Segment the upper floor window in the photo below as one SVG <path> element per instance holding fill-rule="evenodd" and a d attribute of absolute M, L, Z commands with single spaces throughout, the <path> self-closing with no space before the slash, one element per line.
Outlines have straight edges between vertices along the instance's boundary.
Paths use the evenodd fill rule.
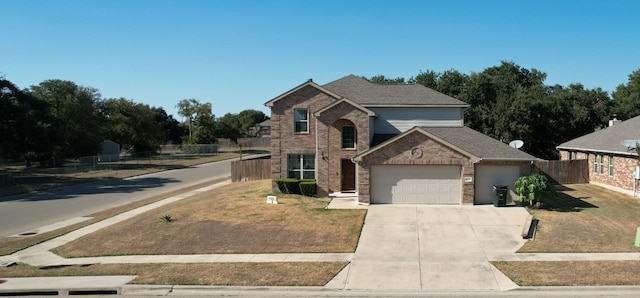
<path fill-rule="evenodd" d="M 609 156 L 609 176 L 613 176 L 614 174 L 614 158 L 613 156 Z"/>
<path fill-rule="evenodd" d="M 295 128 L 295 132 L 309 132 L 309 124 L 308 113 L 308 109 L 294 109 Z"/>
<path fill-rule="evenodd" d="M 356 144 L 356 131 L 354 126 L 343 126 L 342 129 L 342 148 L 345 149 L 354 149 Z"/>

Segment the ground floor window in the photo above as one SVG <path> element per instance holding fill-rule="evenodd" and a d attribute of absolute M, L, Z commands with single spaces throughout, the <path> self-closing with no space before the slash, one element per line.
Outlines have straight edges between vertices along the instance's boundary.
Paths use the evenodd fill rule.
<path fill-rule="evenodd" d="M 593 169 L 594 173 L 598 173 L 598 161 L 599 155 L 595 154 L 597 155 L 594 155 L 593 164 Z"/>
<path fill-rule="evenodd" d="M 609 156 L 609 176 L 613 176 L 614 174 L 614 158 L 613 156 Z"/>
<path fill-rule="evenodd" d="M 288 178 L 307 179 L 315 179 L 315 155 L 295 154 L 289 154 L 287 164 L 288 174 Z"/>

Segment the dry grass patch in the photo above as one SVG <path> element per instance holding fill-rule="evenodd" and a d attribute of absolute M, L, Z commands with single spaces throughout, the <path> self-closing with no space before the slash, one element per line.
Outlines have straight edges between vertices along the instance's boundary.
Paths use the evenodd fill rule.
<path fill-rule="evenodd" d="M 238 182 L 161 207 L 79 239 L 57 249 L 57 253 L 66 257 L 102 256 L 107 255 L 174 254 L 259 253 L 353 252 L 357 244 L 366 210 L 331 210 L 325 209 L 330 199 L 311 198 L 295 195 L 278 195 L 279 205 L 266 204 L 266 196 L 271 194 L 271 180 L 248 182 Z M 161 218 L 169 214 L 175 221 L 165 223 Z"/>
<path fill-rule="evenodd" d="M 640 261 L 519 261 L 513 262 L 502 261 L 498 262 L 491 262 L 494 266 L 506 275 L 517 284 L 521 286 L 593 286 L 616 285 L 640 285 Z"/>
<path fill-rule="evenodd" d="M 0 268 L 0 277 L 33 277 L 56 276 L 95 276 L 118 275 L 139 275 L 130 283 L 135 284 L 196 285 L 258 286 L 322 286 L 329 282 L 346 264 L 346 262 L 333 262 L 305 263 L 234 263 L 156 264 L 102 264 L 78 266 L 34 267 L 23 264 L 7 268 Z"/>
<path fill-rule="evenodd" d="M 102 211 L 89 215 L 92 219 L 56 230 L 27 237 L 10 237 L 0 238 L 0 255 L 8 255 L 31 246 L 35 245 L 89 225 L 125 212 L 179 194 L 197 189 L 223 181 L 224 179 L 217 179 L 219 180 L 210 181 L 160 195 L 155 196 L 116 207 Z"/>
<path fill-rule="evenodd" d="M 539 220 L 538 230 L 535 236 L 535 240 L 529 241 L 517 252 L 523 253 L 534 252 L 639 252 L 640 248 L 634 246 L 634 242 L 637 228 L 640 224 L 640 202 L 632 197 L 589 184 L 565 185 L 559 189 L 557 200 L 547 202 L 549 209 L 533 209 L 529 211 Z"/>

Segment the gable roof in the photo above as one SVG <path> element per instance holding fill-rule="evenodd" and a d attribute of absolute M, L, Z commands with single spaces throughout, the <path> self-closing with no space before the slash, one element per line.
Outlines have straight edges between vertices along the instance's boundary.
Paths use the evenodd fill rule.
<path fill-rule="evenodd" d="M 631 151 L 621 144 L 621 141 L 626 140 L 640 140 L 640 115 L 617 124 L 566 142 L 556 147 L 558 149 L 586 151 L 627 155 L 638 156 L 638 154 L 635 150 Z"/>
<path fill-rule="evenodd" d="M 270 107 L 272 107 L 275 102 L 292 94 L 308 86 L 311 86 L 337 99 L 339 99 L 343 97 L 314 83 L 312 79 L 310 79 L 306 81 L 306 82 L 299 85 L 284 93 L 265 103 L 265 106 Z"/>
<path fill-rule="evenodd" d="M 401 106 L 412 105 L 423 106 L 427 105 L 442 106 L 467 107 L 466 103 L 421 85 L 417 84 L 376 84 L 354 75 L 349 75 L 342 78 L 323 85 L 324 88 L 342 96 L 350 99 L 359 104 L 366 106 Z"/>
<path fill-rule="evenodd" d="M 313 113 L 314 116 L 319 116 L 324 112 L 331 109 L 341 103 L 346 103 L 362 111 L 368 115 L 369 116 L 376 116 L 375 112 L 372 111 L 352 101 L 347 98 L 343 98 L 330 104 Z"/>
<path fill-rule="evenodd" d="M 392 143 L 413 132 L 417 131 L 423 134 L 469 156 L 474 161 L 486 160 L 495 161 L 530 161 L 537 160 L 537 158 L 481 133 L 465 126 L 460 127 L 415 127 L 397 136 L 390 138 L 376 146 L 364 151 L 356 156 L 353 160 L 360 160 L 365 156 L 372 153 L 385 146 Z"/>
<path fill-rule="evenodd" d="M 511 147 L 507 144 L 465 126 L 459 127 L 420 127 L 425 131 L 439 138 L 445 142 L 455 146 L 483 160 L 515 160 L 528 161 L 537 160 L 537 158 L 521 150 Z"/>

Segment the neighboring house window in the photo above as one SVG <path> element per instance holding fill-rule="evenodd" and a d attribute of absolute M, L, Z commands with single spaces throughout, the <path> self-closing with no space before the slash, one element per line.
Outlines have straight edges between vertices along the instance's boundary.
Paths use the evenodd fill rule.
<path fill-rule="evenodd" d="M 593 169 L 594 173 L 598 173 L 598 155 L 596 154 L 594 155 L 593 164 Z"/>
<path fill-rule="evenodd" d="M 345 149 L 354 149 L 356 144 L 356 131 L 354 126 L 343 126 L 342 129 L 342 148 Z"/>
<path fill-rule="evenodd" d="M 315 179 L 315 155 L 309 155 L 293 154 L 288 156 L 288 162 L 287 166 L 288 170 L 288 178 L 307 179 Z"/>
<path fill-rule="evenodd" d="M 309 131 L 308 110 L 306 109 L 295 109 L 294 111 L 295 125 L 295 132 L 307 132 Z"/>
<path fill-rule="evenodd" d="M 609 156 L 609 176 L 613 176 L 614 174 L 614 158 L 613 156 Z"/>
<path fill-rule="evenodd" d="M 600 174 L 604 174 L 604 155 L 600 155 L 600 164 L 599 162 L 600 170 Z"/>

